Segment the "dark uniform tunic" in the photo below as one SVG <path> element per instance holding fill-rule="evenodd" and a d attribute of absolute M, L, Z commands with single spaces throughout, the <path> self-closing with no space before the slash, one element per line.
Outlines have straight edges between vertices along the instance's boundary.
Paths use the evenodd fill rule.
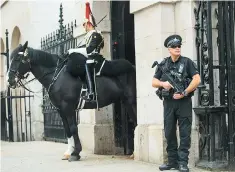
<path fill-rule="evenodd" d="M 89 31 L 85 37 L 85 44 L 77 48 L 84 48 L 85 46 L 87 53 L 88 59 L 87 63 L 92 63 L 93 63 L 93 59 L 96 64 L 95 67 L 97 73 L 100 69 L 105 59 L 104 58 L 100 53 L 100 51 L 104 46 L 104 41 L 102 36 L 101 33 L 97 32 L 96 30 L 92 30 L 90 34 Z M 91 59 L 91 62 L 90 61 Z"/>
<path fill-rule="evenodd" d="M 188 165 L 188 160 L 189 150 L 191 143 L 191 139 L 190 134 L 191 136 L 192 114 L 192 105 L 191 96 L 187 96 L 180 99 L 173 99 L 173 90 L 170 90 L 171 93 L 169 98 L 164 98 L 163 102 L 164 110 L 164 124 L 165 136 L 167 140 L 168 164 L 176 164 L 178 163 Z M 186 57 L 180 56 L 178 60 L 174 63 L 170 57 L 165 58 L 160 64 L 163 68 L 168 70 L 170 75 L 174 78 L 177 78 L 171 73 L 175 73 L 179 76 L 185 77 L 191 79 L 195 74 L 199 74 L 197 68 L 194 62 L 190 59 Z M 154 77 L 162 81 L 168 81 L 164 75 L 161 70 L 156 70 Z M 178 121 L 180 136 L 180 145 L 178 150 L 178 147 L 176 133 L 176 129 L 177 119 Z"/>
<path fill-rule="evenodd" d="M 101 34 L 102 33 L 100 33 L 95 30 L 92 30 L 90 31 L 85 35 L 84 40 L 82 43 L 82 45 L 78 47 L 78 49 L 81 48 L 86 48 L 87 55 L 88 57 L 95 53 L 100 53 L 101 48 L 103 48 L 104 44 L 103 38 Z"/>

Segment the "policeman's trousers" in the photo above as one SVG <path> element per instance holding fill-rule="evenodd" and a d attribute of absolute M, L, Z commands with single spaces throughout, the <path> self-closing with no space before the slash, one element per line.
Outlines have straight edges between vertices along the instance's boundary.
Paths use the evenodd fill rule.
<path fill-rule="evenodd" d="M 164 127 L 165 135 L 167 142 L 167 148 L 166 148 L 168 155 L 168 163 L 171 164 L 175 164 L 177 163 L 187 165 L 188 163 L 189 149 L 191 145 L 191 137 L 192 115 L 192 103 L 191 98 L 187 97 L 189 98 L 178 99 L 180 100 L 170 99 L 166 99 L 163 101 L 164 111 Z M 178 122 L 179 130 L 180 142 L 178 147 L 177 137 L 176 134 L 177 128 L 177 124 Z"/>

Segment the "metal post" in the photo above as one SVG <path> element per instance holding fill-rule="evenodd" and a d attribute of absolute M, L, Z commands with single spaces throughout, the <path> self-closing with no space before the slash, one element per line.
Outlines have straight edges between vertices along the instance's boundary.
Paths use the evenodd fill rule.
<path fill-rule="evenodd" d="M 218 2 L 218 44 L 219 60 L 220 70 L 219 74 L 220 82 L 219 87 L 220 85 L 220 104 L 222 105 L 226 105 L 225 85 L 226 81 L 225 69 L 226 69 L 225 61 L 225 57 L 224 46 L 225 48 L 224 39 L 224 24 L 223 15 L 224 17 L 223 8 L 223 2 Z M 220 146 L 223 153 L 223 155 L 221 154 L 223 157 L 220 158 L 223 159 L 225 158 L 225 155 L 227 144 L 228 141 L 226 137 L 227 134 L 226 113 L 222 113 L 224 114 L 221 117 L 221 122 L 220 126 L 222 127 L 222 132 L 221 137 L 226 139 L 220 139 Z"/>
<path fill-rule="evenodd" d="M 23 93 L 24 99 L 24 109 L 25 123 L 25 134 L 26 132 L 25 137 L 26 141 L 28 141 L 28 132 L 27 129 L 28 131 L 27 124 L 27 112 L 26 105 L 27 107 L 26 98 L 26 93 L 25 92 L 26 92 L 24 88 L 24 94 Z M 29 98 L 30 100 L 30 97 Z"/>
<path fill-rule="evenodd" d="M 21 127 L 20 130 L 20 135 L 21 141 L 25 141 L 24 136 L 23 128 L 23 124 L 22 113 L 23 115 L 22 110 L 22 99 L 21 101 L 22 97 L 21 91 L 22 92 L 20 89 L 20 101 L 19 99 L 20 103 L 20 111 L 19 109 L 20 113 L 20 124 L 21 122 L 20 127 Z"/>
<path fill-rule="evenodd" d="M 235 53 L 231 51 L 231 48 L 233 49 L 234 51 L 234 47 L 231 47 L 232 46 L 232 44 L 230 44 L 231 35 L 232 37 L 230 30 L 232 26 L 230 26 L 232 22 L 232 19 L 230 24 L 229 18 L 231 19 L 233 18 L 230 11 L 232 10 L 231 8 L 232 6 L 229 7 L 229 3 L 227 1 L 223 3 L 225 4 L 224 9 L 227 13 L 226 12 L 225 23 L 226 41 L 226 52 L 227 58 L 228 76 L 227 74 L 228 80 L 228 124 L 229 142 L 229 156 L 228 154 L 229 160 L 229 165 L 233 165 L 234 163 L 234 145 L 233 136 L 234 132 L 233 123 L 233 91 L 233 86 L 234 82 L 232 78 L 233 78 L 232 73 L 232 61 L 233 63 L 232 56 L 232 52 L 233 54 Z M 230 13 L 231 16 L 229 16 L 229 11 Z"/>
<path fill-rule="evenodd" d="M 14 99 L 15 105 L 15 113 L 16 121 L 16 125 L 17 139 L 18 143 L 20 141 L 19 132 L 18 120 L 19 122 L 18 117 L 18 110 L 17 99 Z M 16 93 L 18 92 L 15 91 L 16 96 L 18 95 Z"/>
<path fill-rule="evenodd" d="M 64 22 L 63 15 L 63 7 L 61 2 L 60 9 L 60 13 L 59 18 L 60 16 L 59 23 L 59 32 L 60 36 L 59 34 L 60 40 L 62 43 L 65 39 L 64 38 L 64 29 L 63 20 Z M 64 44 L 61 44 L 60 47 L 60 55 L 63 55 L 64 53 Z"/>
<path fill-rule="evenodd" d="M 13 138 L 13 121 L 12 116 L 11 105 L 12 101 L 11 103 L 10 93 L 10 89 L 8 86 L 7 91 L 7 106 L 8 116 L 9 136 L 9 141 L 14 141 Z M 5 55 L 7 59 L 7 71 L 9 68 L 9 42 L 8 35 L 9 33 L 7 29 L 6 30 L 5 34 L 6 36 L 6 51 L 5 53 L 1 53 L 1 55 Z"/>
<path fill-rule="evenodd" d="M 211 1 L 207 1 L 207 35 L 208 51 L 209 63 L 208 68 L 209 66 L 209 90 L 210 88 L 209 97 L 209 105 L 213 106 L 214 104 L 214 91 L 213 66 L 213 55 L 212 38 L 212 25 L 211 8 Z M 211 155 L 210 159 L 211 161 L 215 161 L 215 116 L 213 115 L 216 115 L 211 113 L 209 114 L 210 120 L 210 126 L 211 138 L 210 142 L 211 146 Z"/>
<path fill-rule="evenodd" d="M 30 97 L 29 100 L 29 111 L 28 112 L 30 124 L 29 128 L 30 126 L 30 133 L 29 131 L 30 137 L 29 136 L 30 140 L 31 142 L 32 140 L 32 129 L 31 122 L 32 124 L 31 113 L 31 104 Z M 29 91 L 29 97 L 31 96 Z"/>

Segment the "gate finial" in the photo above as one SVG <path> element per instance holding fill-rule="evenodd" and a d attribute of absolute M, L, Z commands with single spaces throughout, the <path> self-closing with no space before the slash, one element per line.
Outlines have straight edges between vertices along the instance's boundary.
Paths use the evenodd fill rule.
<path fill-rule="evenodd" d="M 63 11 L 62 2 L 60 5 L 60 12 L 59 19 L 60 17 L 59 22 L 59 29 L 60 39 L 63 39 L 64 35 L 64 31 L 63 20 L 64 22 L 63 15 Z"/>

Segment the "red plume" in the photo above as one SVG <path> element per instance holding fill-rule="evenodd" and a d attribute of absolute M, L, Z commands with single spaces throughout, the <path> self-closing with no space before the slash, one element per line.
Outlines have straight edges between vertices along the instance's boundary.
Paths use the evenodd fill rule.
<path fill-rule="evenodd" d="M 90 23 L 90 13 L 91 15 L 90 3 L 88 2 L 86 2 L 86 7 L 85 14 L 86 20 L 87 18 Z"/>

